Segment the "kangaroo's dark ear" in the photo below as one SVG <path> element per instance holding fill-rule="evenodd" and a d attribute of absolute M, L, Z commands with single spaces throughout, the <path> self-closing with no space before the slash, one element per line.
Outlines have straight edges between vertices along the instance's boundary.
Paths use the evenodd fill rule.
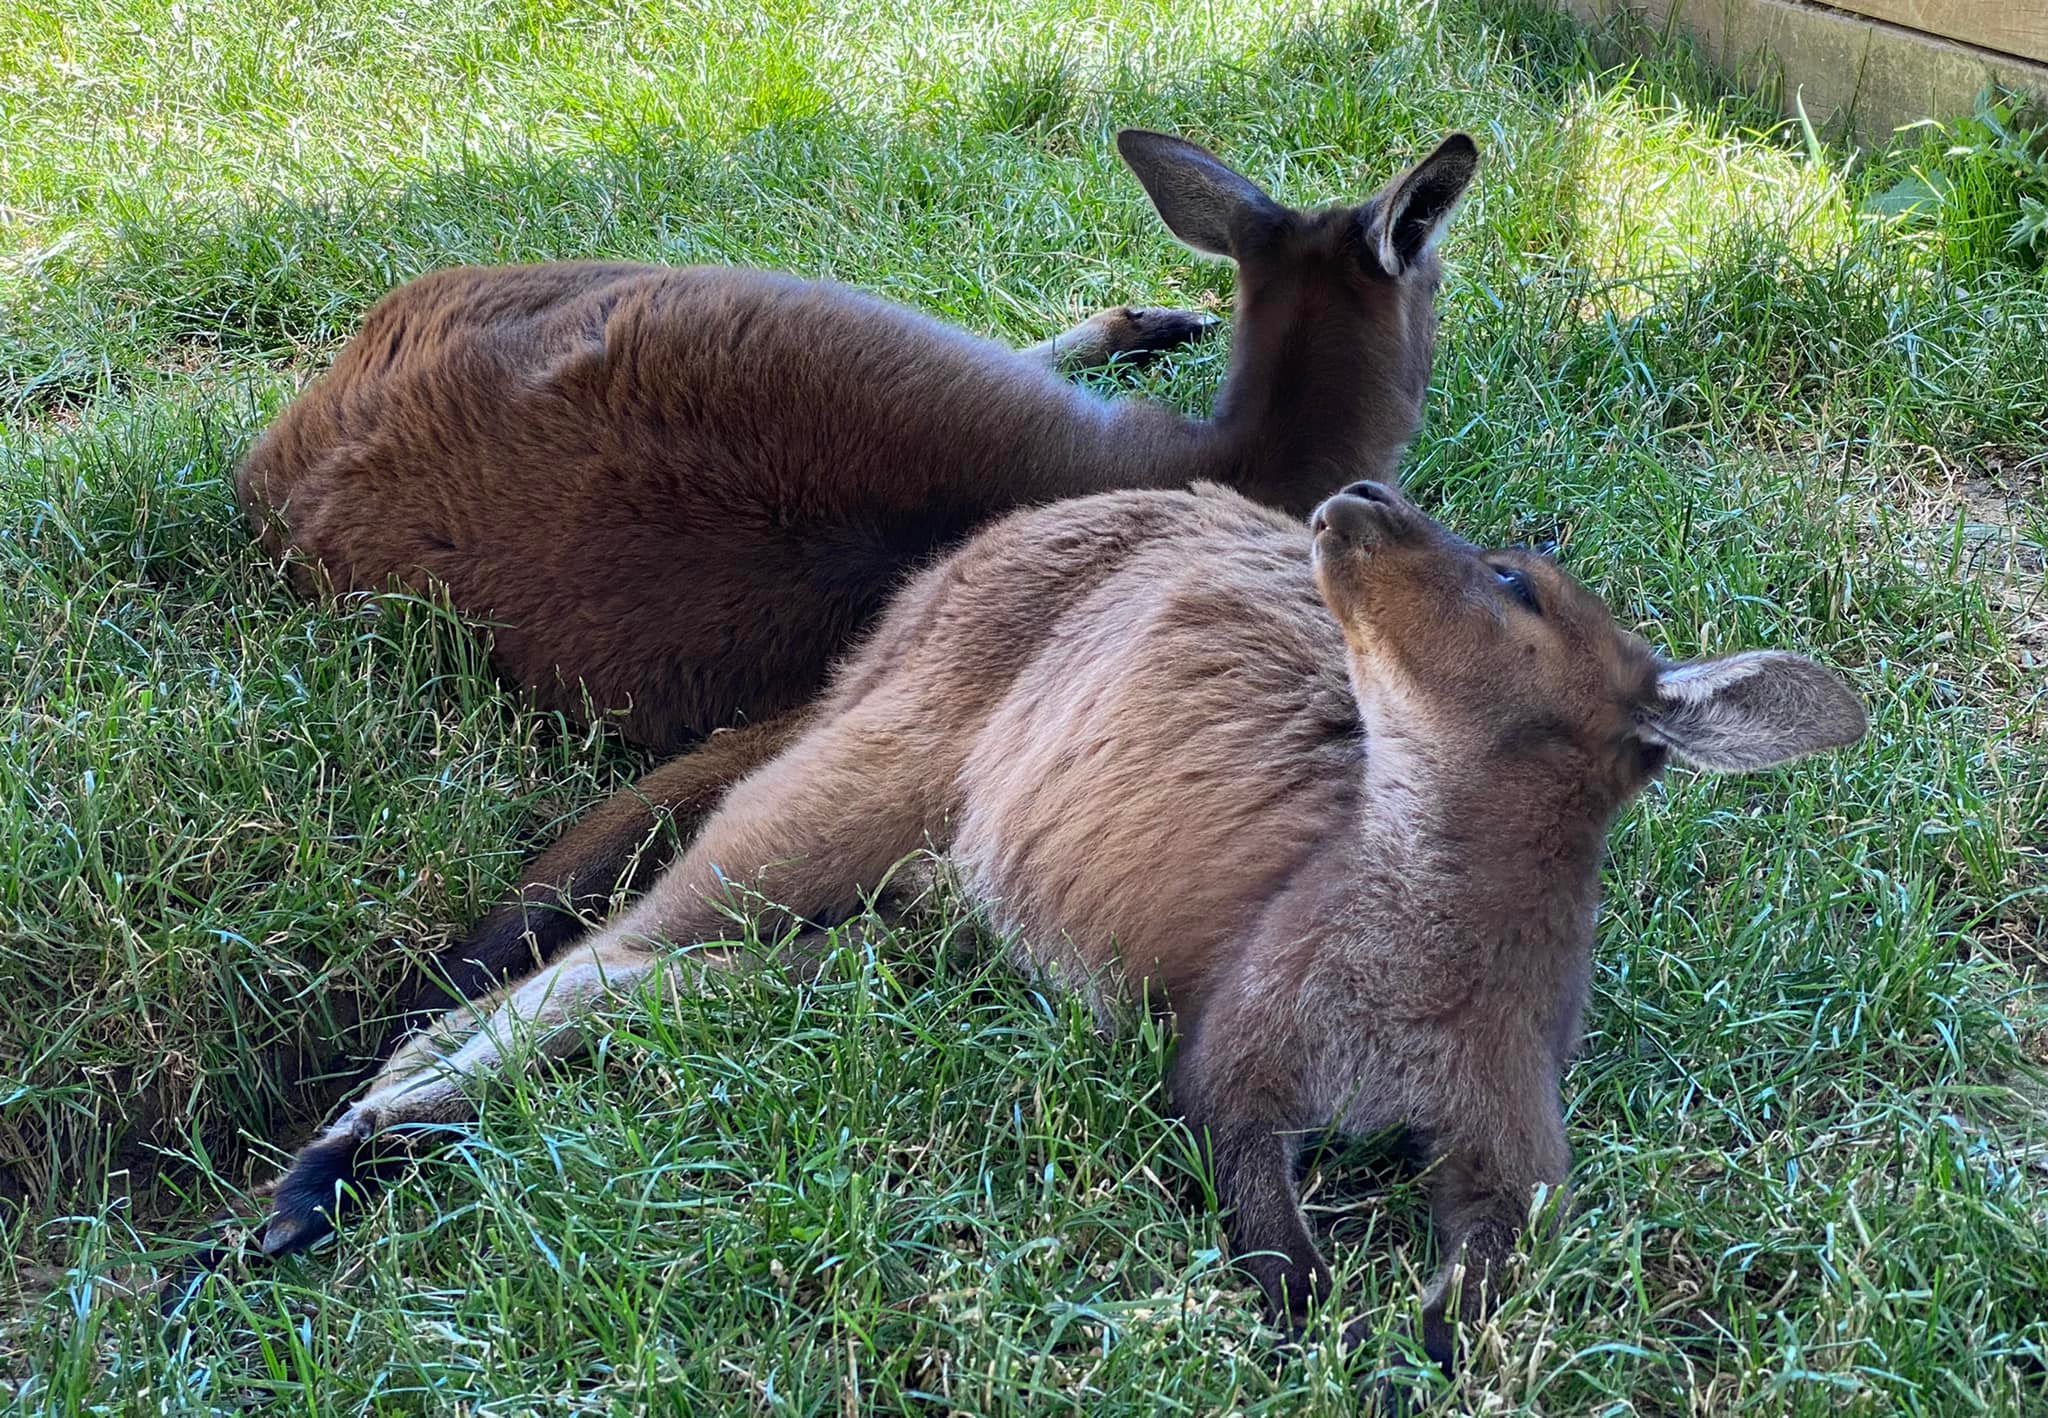
<path fill-rule="evenodd" d="M 1438 239 L 1454 207 L 1475 174 L 1479 155 L 1474 141 L 1465 133 L 1452 133 L 1436 149 L 1387 185 L 1367 208 L 1368 250 L 1374 254 L 1386 275 L 1398 276 L 1415 263 Z"/>
<path fill-rule="evenodd" d="M 1640 719 L 1638 731 L 1645 740 L 1662 745 L 1697 767 L 1720 772 L 1745 772 L 1774 766 L 1858 741 L 1868 728 L 1862 703 L 1839 677 L 1805 658 L 1784 652 L 1760 651 L 1662 667 L 1656 682 L 1655 697 Z"/>
<path fill-rule="evenodd" d="M 1181 242 L 1204 254 L 1225 257 L 1235 255 L 1234 238 L 1254 221 L 1267 222 L 1283 217 L 1285 211 L 1263 191 L 1199 145 L 1179 138 L 1145 130 L 1125 129 L 1116 135 L 1119 152 L 1146 190 L 1164 223 Z"/>

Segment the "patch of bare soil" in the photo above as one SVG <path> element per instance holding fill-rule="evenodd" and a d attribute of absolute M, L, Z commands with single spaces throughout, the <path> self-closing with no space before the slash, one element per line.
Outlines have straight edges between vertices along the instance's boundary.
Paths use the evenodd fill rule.
<path fill-rule="evenodd" d="M 2048 446 L 2032 449 L 1990 445 L 1959 451 L 1929 449 L 1907 477 L 1895 484 L 1909 526 L 1898 554 L 1915 571 L 1945 579 L 1961 576 L 1975 582 L 2004 626 L 2012 677 L 1986 706 L 1994 727 L 2011 732 L 2004 749 L 2010 788 L 1999 808 L 2009 818 L 2013 896 L 1994 917 L 1979 923 L 1973 933 L 1977 947 L 2008 962 L 2029 979 L 2048 978 L 2048 902 L 2038 891 L 2048 883 L 2048 829 L 2041 814 L 2048 803 L 2043 771 L 2048 762 Z M 2037 1033 L 2024 1040 L 2030 1057 L 2048 1065 L 2048 1037 Z"/>
<path fill-rule="evenodd" d="M 2030 450 L 2001 445 L 1990 445 L 1958 453 L 1929 450 L 1933 476 L 1917 483 L 1907 511 L 1915 528 L 1910 563 L 1920 570 L 1957 570 L 1977 581 L 2007 623 L 2016 669 L 2037 674 L 2048 670 L 2048 448 Z"/>

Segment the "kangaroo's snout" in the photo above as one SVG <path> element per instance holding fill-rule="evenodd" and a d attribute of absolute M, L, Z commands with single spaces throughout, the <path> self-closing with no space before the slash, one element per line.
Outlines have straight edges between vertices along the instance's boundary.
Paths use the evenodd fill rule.
<path fill-rule="evenodd" d="M 1320 546 L 1326 535 L 1340 542 L 1369 546 L 1385 541 L 1401 539 L 1426 525 L 1427 519 L 1410 503 L 1387 484 L 1361 480 L 1322 502 L 1311 516 L 1310 527 Z"/>

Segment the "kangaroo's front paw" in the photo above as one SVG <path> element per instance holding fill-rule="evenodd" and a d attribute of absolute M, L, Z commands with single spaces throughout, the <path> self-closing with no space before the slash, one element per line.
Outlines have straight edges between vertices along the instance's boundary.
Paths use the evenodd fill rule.
<path fill-rule="evenodd" d="M 334 1231 L 336 1216 L 348 1192 L 358 1201 L 387 1179 L 401 1159 L 393 1139 L 377 1137 L 378 1116 L 368 1109 L 354 1109 L 330 1130 L 302 1150 L 272 1192 L 272 1212 L 262 1231 L 261 1248 L 266 1256 L 279 1257 L 303 1251 Z"/>
<path fill-rule="evenodd" d="M 1428 1390 L 1412 1383 L 1390 1378 L 1382 1378 L 1372 1385 L 1369 1411 L 1379 1418 L 1413 1418 L 1424 1411 L 1431 1399 Z"/>
<path fill-rule="evenodd" d="M 1092 319 L 1100 324 L 1109 354 L 1124 356 L 1141 362 L 1155 355 L 1188 346 L 1210 335 L 1222 322 L 1215 316 L 1199 311 L 1168 308 L 1123 307 L 1101 312 Z"/>

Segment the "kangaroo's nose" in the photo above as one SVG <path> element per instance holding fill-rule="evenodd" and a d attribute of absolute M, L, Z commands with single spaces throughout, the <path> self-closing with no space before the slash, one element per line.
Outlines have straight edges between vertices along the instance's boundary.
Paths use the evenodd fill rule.
<path fill-rule="evenodd" d="M 1367 501 L 1391 506 L 1398 503 L 1398 496 L 1386 484 L 1367 480 L 1353 483 L 1342 489 L 1342 494 L 1359 498 Z"/>
<path fill-rule="evenodd" d="M 1399 530 L 1401 505 L 1382 485 L 1368 482 L 1355 484 L 1330 497 L 1315 510 L 1310 523 L 1312 534 L 1319 536 L 1329 531 L 1348 541 L 1381 541 Z"/>

